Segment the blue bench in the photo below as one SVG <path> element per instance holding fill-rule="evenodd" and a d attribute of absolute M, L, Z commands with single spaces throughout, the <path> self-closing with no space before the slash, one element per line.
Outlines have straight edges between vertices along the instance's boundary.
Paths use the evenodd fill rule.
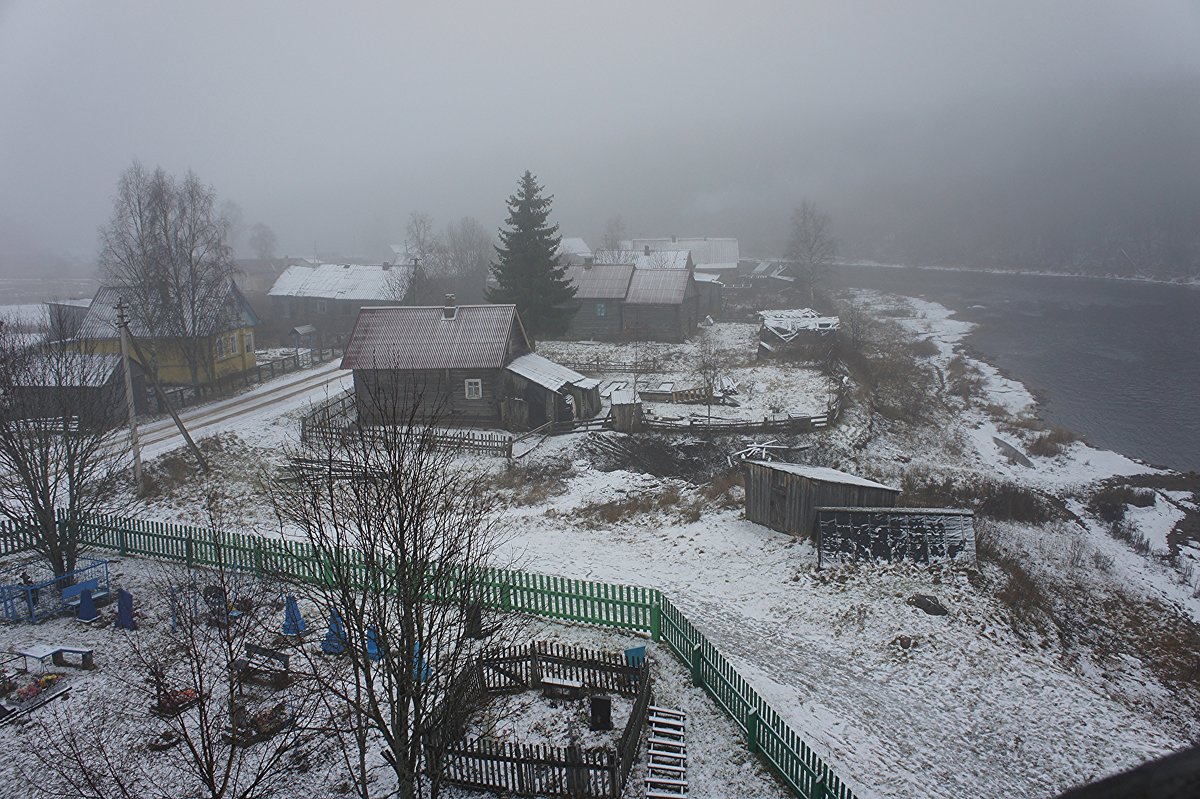
<path fill-rule="evenodd" d="M 107 596 L 108 592 L 107 588 L 101 590 L 99 578 L 93 578 L 65 588 L 62 593 L 62 601 L 67 605 L 73 607 L 78 605 L 81 602 L 80 595 L 84 590 L 90 590 L 92 598 L 94 601 Z"/>

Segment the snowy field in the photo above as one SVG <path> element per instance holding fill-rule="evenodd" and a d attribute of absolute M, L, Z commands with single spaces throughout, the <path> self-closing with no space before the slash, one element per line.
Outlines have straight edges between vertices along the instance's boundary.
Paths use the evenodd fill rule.
<path fill-rule="evenodd" d="M 707 499 L 692 484 L 625 470 L 597 471 L 583 434 L 551 438 L 522 460 L 504 488 L 513 557 L 529 571 L 660 587 L 695 621 L 860 797 L 1046 796 L 1185 746 L 1197 733 L 1194 697 L 1179 694 L 1135 654 L 1082 652 L 1013 625 L 1010 608 L 974 569 L 907 566 L 849 566 L 816 571 L 813 547 L 743 519 L 737 486 Z M 1013 481 L 1061 498 L 1077 519 L 1043 526 L 991 522 L 990 533 L 1025 554 L 1038 573 L 1079 586 L 1080 613 L 1106 624 L 1108 608 L 1133 598 L 1200 619 L 1200 601 L 1182 571 L 1200 552 L 1186 547 L 1175 565 L 1161 557 L 1170 528 L 1197 498 L 1188 492 L 1160 492 L 1161 502 L 1128 512 L 1151 544 L 1148 556 L 1111 537 L 1084 506 L 1084 493 L 1097 479 L 1155 471 L 1130 459 L 1073 441 L 1054 457 L 1030 457 L 1028 467 L 1008 457 L 996 439 L 1025 450 L 1037 433 L 1011 427 L 1010 421 L 1035 410 L 1030 392 L 984 363 L 967 360 L 980 373 L 987 402 L 959 407 L 930 430 L 880 430 L 864 447 L 854 447 L 867 423 L 852 411 L 839 427 L 809 437 L 816 456 L 835 466 L 891 482 L 909 472 L 945 470 Z M 220 497 L 228 526 L 278 534 L 260 482 L 298 435 L 298 419 L 308 404 L 336 392 L 344 380 L 329 366 L 284 377 L 236 399 L 195 409 L 198 436 L 218 468 L 213 476 L 197 475 L 171 440 L 158 442 L 151 469 L 161 479 L 162 491 L 136 511 L 139 516 L 203 524 L 205 498 Z M 680 681 L 671 699 L 711 718 L 713 757 L 696 758 L 709 771 L 694 781 L 694 796 L 783 796 L 710 703 Z M 752 325 L 717 325 L 706 333 L 718 337 L 741 387 L 763 382 L 757 414 L 778 397 L 792 413 L 824 409 L 824 379 L 811 370 L 754 363 Z M 971 328 L 936 304 L 866 294 L 859 301 L 891 309 L 888 315 L 938 346 L 931 363 L 944 374 Z M 538 347 L 548 357 L 621 358 L 615 345 L 549 342 Z M 674 369 L 649 378 L 684 380 L 690 345 L 648 345 Z M 950 613 L 930 617 L 905 601 L 917 593 L 934 595 Z M 508 476 L 502 459 L 465 457 L 462 464 Z M 562 639 L 586 645 L 610 634 L 573 627 Z M 32 629 L 0 628 L 9 642 Z M 660 648 L 659 663 L 666 671 L 676 668 Z"/>

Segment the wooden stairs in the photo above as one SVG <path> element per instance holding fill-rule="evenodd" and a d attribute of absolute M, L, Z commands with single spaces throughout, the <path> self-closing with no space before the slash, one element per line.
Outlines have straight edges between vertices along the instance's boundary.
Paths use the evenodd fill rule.
<path fill-rule="evenodd" d="M 651 705 L 648 710 L 649 738 L 649 757 L 645 788 L 646 799 L 685 799 L 688 795 L 687 762 L 685 738 L 686 728 L 686 715 L 682 711 Z"/>

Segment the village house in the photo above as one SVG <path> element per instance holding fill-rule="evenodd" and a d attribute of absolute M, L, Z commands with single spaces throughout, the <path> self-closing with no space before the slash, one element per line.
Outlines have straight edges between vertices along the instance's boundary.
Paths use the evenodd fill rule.
<path fill-rule="evenodd" d="M 415 267 L 410 263 L 396 264 L 340 264 L 292 265 L 281 274 L 268 293 L 270 304 L 270 319 L 276 327 L 294 328 L 310 325 L 315 329 L 315 339 L 324 345 L 341 345 L 354 327 L 360 308 L 403 304 L 411 286 Z"/>
<path fill-rule="evenodd" d="M 352 370 L 359 423 L 374 425 L 402 423 L 411 413 L 449 427 L 481 427 L 523 430 L 536 428 L 548 422 L 565 423 L 593 417 L 600 409 L 599 383 L 536 354 L 514 305 L 456 305 L 450 295 L 442 307 L 368 307 L 361 309 L 342 362 L 342 368 Z"/>
<path fill-rule="evenodd" d="M 81 427 L 92 429 L 110 429 L 126 423 L 128 419 L 128 404 L 125 391 L 124 370 L 121 356 L 113 354 L 91 354 L 74 351 L 61 351 L 42 355 L 32 355 L 6 388 L 11 394 L 0 407 L 7 418 L 45 418 L 54 419 L 69 416 Z M 148 400 L 144 370 L 135 362 L 131 361 L 131 380 L 136 412 L 148 412 Z"/>
<path fill-rule="evenodd" d="M 696 271 L 715 275 L 724 279 L 735 278 L 739 271 L 740 252 L 737 238 L 727 237 L 672 237 L 661 237 L 637 238 L 630 242 L 632 251 L 675 251 L 684 250 L 689 252 Z"/>
<path fill-rule="evenodd" d="M 591 249 L 584 239 L 576 237 L 563 237 L 557 251 L 560 266 L 574 266 L 592 262 L 595 257 Z"/>
<path fill-rule="evenodd" d="M 697 281 L 688 251 L 677 250 L 653 252 L 602 251 L 590 262 L 568 268 L 567 279 L 576 289 L 577 312 L 571 320 L 567 333 L 568 337 L 590 339 L 627 339 L 681 341 L 693 333 L 700 317 L 713 312 L 711 296 L 714 290 L 719 292 L 719 282 Z"/>
<path fill-rule="evenodd" d="M 129 332 L 137 339 L 144 354 L 150 362 L 140 364 L 163 384 L 209 383 L 223 377 L 247 371 L 256 365 L 254 330 L 260 320 L 232 280 L 228 280 L 209 300 L 207 308 L 201 309 L 185 324 L 167 317 L 148 321 L 138 309 L 137 292 L 124 287 L 102 286 L 89 306 L 76 335 L 74 347 L 81 352 L 98 355 L 121 353 L 117 321 L 117 304 L 123 304 L 129 317 Z"/>

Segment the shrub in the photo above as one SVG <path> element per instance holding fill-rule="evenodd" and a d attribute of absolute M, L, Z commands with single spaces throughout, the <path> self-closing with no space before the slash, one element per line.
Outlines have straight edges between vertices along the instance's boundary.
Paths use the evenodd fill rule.
<path fill-rule="evenodd" d="M 1142 507 L 1154 506 L 1156 499 L 1156 493 L 1150 489 L 1136 488 L 1126 485 L 1108 485 L 1093 494 L 1089 507 L 1095 515 L 1111 525 L 1121 522 L 1125 519 L 1127 506 Z"/>
<path fill-rule="evenodd" d="M 1033 489 L 1010 482 L 975 476 L 936 479 L 911 470 L 901 480 L 901 505 L 909 507 L 964 507 L 974 510 L 978 515 L 1001 521 L 1011 521 L 1030 524 L 1041 524 L 1068 518 L 1062 507 L 1045 495 Z"/>
<path fill-rule="evenodd" d="M 917 341 L 910 345 L 909 349 L 914 356 L 924 358 L 930 358 L 939 354 L 940 350 L 936 343 L 930 338 L 925 338 Z"/>

